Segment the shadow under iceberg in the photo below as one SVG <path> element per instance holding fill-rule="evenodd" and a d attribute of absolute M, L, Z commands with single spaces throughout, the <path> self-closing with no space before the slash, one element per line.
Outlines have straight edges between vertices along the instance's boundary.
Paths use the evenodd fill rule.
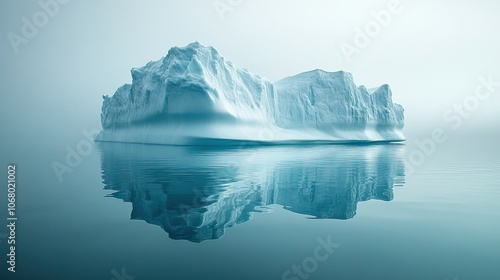
<path fill-rule="evenodd" d="M 290 146 L 279 146 L 232 148 L 210 147 L 162 146 L 97 142 L 101 155 L 102 176 L 105 189 L 116 191 L 109 195 L 133 204 L 131 218 L 160 226 L 168 233 L 170 238 L 198 242 L 220 238 L 228 228 L 251 219 L 256 212 L 262 212 L 267 205 L 278 204 L 290 211 L 322 219 L 349 219 L 355 216 L 358 202 L 373 199 L 388 201 L 393 200 L 393 187 L 404 185 L 404 146 L 398 144 L 354 145 Z"/>

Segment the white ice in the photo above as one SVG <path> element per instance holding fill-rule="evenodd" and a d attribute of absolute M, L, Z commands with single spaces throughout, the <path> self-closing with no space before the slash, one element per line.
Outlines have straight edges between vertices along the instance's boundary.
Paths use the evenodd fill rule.
<path fill-rule="evenodd" d="M 146 66 L 132 69 L 132 84 L 127 84 L 119 88 L 112 97 L 104 96 L 101 117 L 103 129 L 96 137 L 96 141 L 127 142 L 157 144 L 190 145 L 221 144 L 236 140 L 256 141 L 262 143 L 299 143 L 311 141 L 331 142 L 380 141 L 401 141 L 405 139 L 402 130 L 404 122 L 404 108 L 392 102 L 392 93 L 388 85 L 368 90 L 364 86 L 356 87 L 350 73 L 315 70 L 283 79 L 273 84 L 264 78 L 237 67 L 224 59 L 213 47 L 206 47 L 196 42 L 183 48 L 173 47 L 162 60 L 149 62 Z"/>

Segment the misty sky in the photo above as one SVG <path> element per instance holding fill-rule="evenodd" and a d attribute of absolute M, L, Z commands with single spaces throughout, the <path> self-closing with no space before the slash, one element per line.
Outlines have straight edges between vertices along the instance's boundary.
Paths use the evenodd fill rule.
<path fill-rule="evenodd" d="M 97 128 L 103 94 L 112 94 L 120 85 L 131 82 L 130 69 L 163 57 L 172 46 L 184 46 L 194 41 L 213 46 L 228 60 L 240 67 L 275 81 L 285 77 L 318 68 L 330 71 L 344 70 L 352 73 L 357 84 L 373 87 L 386 83 L 392 87 L 394 100 L 406 108 L 406 132 L 452 125 L 443 119 L 443 114 L 473 94 L 480 83 L 478 77 L 492 75 L 495 81 L 500 81 L 500 39 L 498 34 L 500 2 L 491 0 L 465 1 L 419 1 L 401 0 L 399 6 L 386 0 L 319 0 L 315 1 L 261 0 L 117 1 L 92 1 L 70 0 L 50 16 L 47 22 L 25 41 L 14 46 L 11 41 L 12 33 L 21 36 L 25 18 L 32 23 L 34 14 L 39 16 L 43 9 L 37 1 L 21 1 L 8 0 L 0 2 L 0 39 L 2 99 L 0 103 L 0 134 L 13 137 L 68 132 L 78 132 L 85 128 Z M 500 87 L 494 94 L 479 103 L 463 125 L 463 129 L 497 128 L 500 121 Z M 388 5 L 392 7 L 391 18 L 378 30 L 372 29 L 374 35 L 347 60 L 340 46 L 344 43 L 355 47 L 356 28 L 365 29 L 374 19 L 373 13 L 388 9 Z"/>

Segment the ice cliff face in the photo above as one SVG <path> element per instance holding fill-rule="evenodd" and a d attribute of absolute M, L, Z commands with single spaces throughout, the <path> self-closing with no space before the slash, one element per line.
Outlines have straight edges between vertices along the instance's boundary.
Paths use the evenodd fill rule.
<path fill-rule="evenodd" d="M 401 130 L 403 126 L 403 107 L 392 102 L 392 94 L 389 86 L 385 85 L 370 91 L 363 87 L 356 87 L 350 74 L 342 71 L 333 73 L 317 70 L 286 78 L 273 84 L 261 77 L 236 67 L 224 59 L 213 47 L 206 47 L 196 42 L 182 48 L 173 47 L 163 59 L 149 63 L 144 67 L 132 69 L 132 84 L 127 84 L 119 88 L 112 97 L 104 96 L 101 117 L 103 130 L 95 139 L 99 141 L 130 142 L 161 144 L 204 144 L 209 140 L 245 140 L 265 142 L 312 141 L 392 141 L 405 140 Z"/>
<path fill-rule="evenodd" d="M 319 70 L 314 70 L 278 81 L 275 85 L 279 102 L 287 106 L 280 106 L 275 117 L 276 122 L 280 127 L 300 129 L 315 128 L 327 133 L 333 130 L 350 130 L 359 131 L 370 129 L 378 131 L 403 128 L 403 115 L 404 111 L 401 105 L 392 103 L 392 93 L 388 85 L 384 85 L 369 92 L 364 86 L 357 88 L 350 73 L 341 71 L 332 73 Z"/>

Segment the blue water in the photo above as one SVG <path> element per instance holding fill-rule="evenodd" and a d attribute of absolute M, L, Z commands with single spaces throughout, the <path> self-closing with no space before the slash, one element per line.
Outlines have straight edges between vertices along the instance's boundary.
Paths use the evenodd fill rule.
<path fill-rule="evenodd" d="M 89 153 L 59 180 L 52 166 L 54 160 L 63 164 L 68 153 L 63 145 L 52 145 L 36 142 L 20 143 L 2 151 L 7 162 L 17 164 L 18 190 L 17 273 L 7 273 L 5 239 L 1 239 L 2 264 L 1 279 L 133 279 L 137 280 L 162 279 L 407 279 L 500 279 L 500 173 L 499 148 L 480 142 L 452 142 L 438 147 L 419 167 L 407 160 L 416 147 L 409 144 L 347 145 L 225 148 L 205 147 L 177 147 L 108 143 L 91 144 Z M 66 141 L 74 149 L 86 138 Z M 0 179 L 6 181 L 6 167 Z M 6 191 L 3 186 L 0 195 L 6 198 Z M 2 222 L 7 218 L 2 208 Z"/>

